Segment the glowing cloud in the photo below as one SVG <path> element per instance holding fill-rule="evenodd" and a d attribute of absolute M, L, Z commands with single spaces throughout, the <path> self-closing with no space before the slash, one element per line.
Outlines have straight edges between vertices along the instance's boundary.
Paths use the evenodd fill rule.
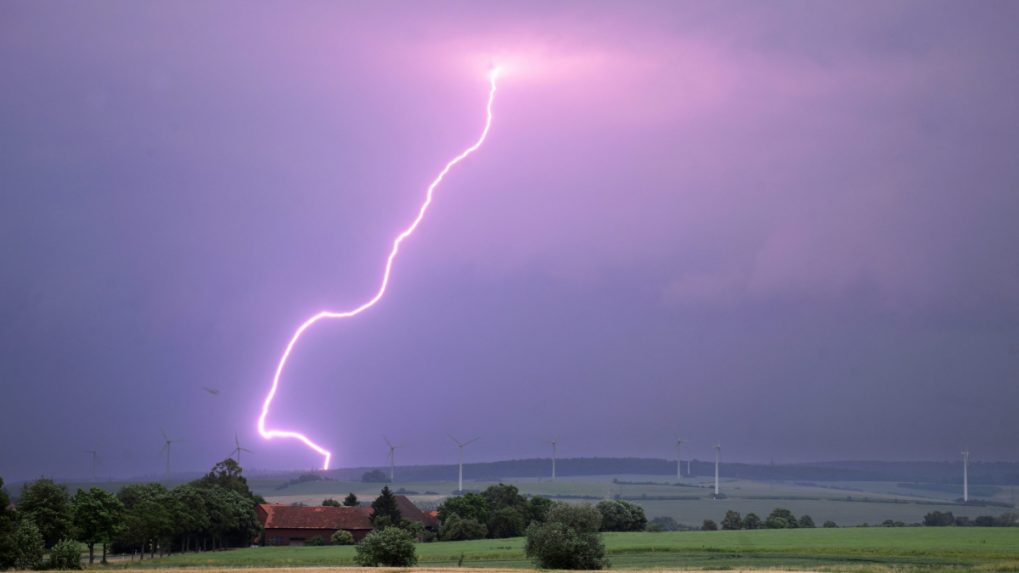
<path fill-rule="evenodd" d="M 353 317 L 374 306 L 385 294 L 390 278 L 392 267 L 402 242 L 414 233 L 432 202 L 434 191 L 453 167 L 466 158 L 483 144 L 489 133 L 493 118 L 492 109 L 496 88 L 496 79 L 501 69 L 495 67 L 489 74 L 490 87 L 486 108 L 486 118 L 484 127 L 477 141 L 448 162 L 427 188 L 424 200 L 411 224 L 395 237 L 385 265 L 380 286 L 374 296 L 356 308 L 344 311 L 322 311 L 305 320 L 295 331 L 288 342 L 275 370 L 271 387 L 264 401 L 257 424 L 258 432 L 265 439 L 288 438 L 297 440 L 324 457 L 322 469 L 329 469 L 332 453 L 299 432 L 290 430 L 270 429 L 265 426 L 272 402 L 278 389 L 283 371 L 290 355 L 301 336 L 316 323 L 325 319 L 340 319 Z"/>

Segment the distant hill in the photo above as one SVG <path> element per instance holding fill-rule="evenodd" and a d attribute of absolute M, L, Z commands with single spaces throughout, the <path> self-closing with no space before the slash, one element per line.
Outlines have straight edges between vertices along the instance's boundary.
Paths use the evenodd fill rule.
<path fill-rule="evenodd" d="M 796 464 L 765 464 L 721 463 L 721 470 L 724 477 L 771 481 L 883 481 L 961 484 L 962 478 L 961 462 L 913 462 L 845 461 Z M 675 461 L 656 458 L 596 458 L 565 458 L 557 460 L 557 472 L 559 476 L 627 475 L 652 475 L 675 476 Z M 543 477 L 549 474 L 551 461 L 547 458 L 536 458 L 465 464 L 465 473 L 478 480 L 497 480 L 505 478 Z M 972 462 L 970 466 L 970 483 L 986 485 L 1019 485 L 1019 462 Z M 402 480 L 413 481 L 434 481 L 455 479 L 456 465 L 436 465 L 400 466 Z M 332 479 L 358 482 L 365 471 L 383 468 L 361 467 L 329 470 L 325 475 Z M 714 464 L 710 461 L 691 460 L 691 471 L 694 476 L 709 476 L 714 474 Z M 301 472 L 280 472 L 279 477 L 291 476 Z"/>

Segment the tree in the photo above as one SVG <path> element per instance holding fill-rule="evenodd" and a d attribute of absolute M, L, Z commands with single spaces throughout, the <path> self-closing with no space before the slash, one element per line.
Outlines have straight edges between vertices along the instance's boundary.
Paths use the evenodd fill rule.
<path fill-rule="evenodd" d="M 353 535 L 348 531 L 340 529 L 333 533 L 330 539 L 331 544 L 336 545 L 353 545 L 355 542 Z"/>
<path fill-rule="evenodd" d="M 359 502 L 357 496 L 352 492 L 346 496 L 342 502 L 343 506 L 350 507 L 355 507 L 359 506 Z"/>
<path fill-rule="evenodd" d="M 602 517 L 601 531 L 643 531 L 647 524 L 647 520 L 642 507 L 622 500 L 607 500 L 600 502 L 596 506 Z"/>
<path fill-rule="evenodd" d="M 737 530 L 742 529 L 743 525 L 742 519 L 740 513 L 732 510 L 726 512 L 720 527 L 724 530 Z"/>
<path fill-rule="evenodd" d="M 704 531 L 714 531 L 718 530 L 718 525 L 713 520 L 707 519 L 703 521 L 701 529 Z"/>
<path fill-rule="evenodd" d="M 72 501 L 73 522 L 77 535 L 77 539 L 86 544 L 89 552 L 89 558 L 88 562 L 90 566 L 94 564 L 94 547 L 96 543 L 102 543 L 104 547 L 102 559 L 102 563 L 106 563 L 106 544 L 111 542 L 118 532 L 123 523 L 125 510 L 123 504 L 113 495 L 99 488 L 92 487 L 87 491 L 78 489 Z"/>
<path fill-rule="evenodd" d="M 43 535 L 32 519 L 28 517 L 21 520 L 14 535 L 14 544 L 16 548 L 14 559 L 14 568 L 24 570 L 37 569 L 42 566 L 45 548 Z"/>
<path fill-rule="evenodd" d="M 447 498 L 438 508 L 438 520 L 443 523 L 448 519 L 450 515 L 456 515 L 462 518 L 470 518 L 482 523 L 488 523 L 489 511 L 487 503 L 484 497 L 479 494 L 471 492 L 463 495 Z"/>
<path fill-rule="evenodd" d="M 373 511 L 371 517 L 372 524 L 379 528 L 384 528 L 388 526 L 396 526 L 400 524 L 402 517 L 397 505 L 396 498 L 388 486 L 384 486 L 381 491 L 379 496 L 372 502 L 371 507 Z"/>
<path fill-rule="evenodd" d="M 15 512 L 10 509 L 10 499 L 6 491 L 3 487 L 4 483 L 2 478 L 0 478 L 0 570 L 4 570 L 14 566 L 17 555 L 17 548 L 14 542 L 14 538 L 16 529 Z"/>
<path fill-rule="evenodd" d="M 373 531 L 366 536 L 356 548 L 355 562 L 359 565 L 369 567 L 387 566 L 392 567 L 408 567 L 417 564 L 417 558 L 413 538 L 405 531 L 396 527 L 388 527 L 383 529 Z"/>
<path fill-rule="evenodd" d="M 493 512 L 507 507 L 514 508 L 522 508 L 527 505 L 527 500 L 519 494 L 519 489 L 515 486 L 500 483 L 489 487 L 481 494 L 484 499 L 489 510 Z"/>
<path fill-rule="evenodd" d="M 48 569 L 69 570 L 76 570 L 81 569 L 81 555 L 78 543 L 70 539 L 64 539 L 55 544 L 50 551 Z"/>
<path fill-rule="evenodd" d="M 811 516 L 807 514 L 802 515 L 797 524 L 799 528 L 815 528 L 816 526 Z"/>
<path fill-rule="evenodd" d="M 521 536 L 525 530 L 525 524 L 524 517 L 520 509 L 512 507 L 504 507 L 491 513 L 488 523 L 488 532 L 491 538 L 508 538 Z"/>
<path fill-rule="evenodd" d="M 783 508 L 775 508 L 769 515 L 765 522 L 765 527 L 769 529 L 779 529 L 796 528 L 798 527 L 798 523 L 791 511 Z"/>
<path fill-rule="evenodd" d="M 62 539 L 70 535 L 72 524 L 71 507 L 65 487 L 59 485 L 49 479 L 41 479 L 24 486 L 18 505 L 18 512 L 31 517 L 43 537 L 45 545 L 48 549 Z"/>
<path fill-rule="evenodd" d="M 384 483 L 388 482 L 388 476 L 381 470 L 376 469 L 364 473 L 362 476 L 361 481 L 367 483 Z"/>
<path fill-rule="evenodd" d="M 332 498 L 327 498 L 322 501 L 321 505 L 328 507 L 340 507 L 342 503 Z"/>
<path fill-rule="evenodd" d="M 458 515 L 452 513 L 442 525 L 439 532 L 439 539 L 446 541 L 458 541 L 465 540 L 482 539 L 488 536 L 488 530 L 485 524 L 479 522 L 472 518 L 462 518 Z"/>
<path fill-rule="evenodd" d="M 548 513 L 553 504 L 552 500 L 548 498 L 540 496 L 533 496 L 528 499 L 526 511 L 526 520 L 529 522 L 535 522 L 542 523 L 546 521 Z"/>
<path fill-rule="evenodd" d="M 956 519 L 952 512 L 933 511 L 925 515 L 923 521 L 923 526 L 949 526 L 955 524 Z"/>
<path fill-rule="evenodd" d="M 549 509 L 547 522 L 543 523 L 534 522 L 527 528 L 526 555 L 542 568 L 549 569 L 600 569 L 609 565 L 604 557 L 605 551 L 599 532 L 601 521 L 601 513 L 589 504 L 573 505 L 562 503 L 556 503 Z"/>
<path fill-rule="evenodd" d="M 119 541 L 129 547 L 138 549 L 143 559 L 147 549 L 153 557 L 159 539 L 174 527 L 173 517 L 167 509 L 165 502 L 168 492 L 160 483 L 147 483 L 143 484 L 131 484 L 124 487 L 118 492 L 117 497 L 125 507 L 124 524 Z"/>
<path fill-rule="evenodd" d="M 828 520 L 824 522 L 822 527 L 825 528 L 836 528 L 838 527 L 837 523 L 831 520 Z"/>
<path fill-rule="evenodd" d="M 746 515 L 743 520 L 743 528 L 749 530 L 761 529 L 762 524 L 760 519 L 756 513 L 751 512 Z"/>
<path fill-rule="evenodd" d="M 257 496 L 251 491 L 246 479 L 242 474 L 243 470 L 233 458 L 228 458 L 213 466 L 209 473 L 192 484 L 201 487 L 211 487 L 215 486 L 234 491 L 258 503 L 265 503 L 261 496 Z"/>

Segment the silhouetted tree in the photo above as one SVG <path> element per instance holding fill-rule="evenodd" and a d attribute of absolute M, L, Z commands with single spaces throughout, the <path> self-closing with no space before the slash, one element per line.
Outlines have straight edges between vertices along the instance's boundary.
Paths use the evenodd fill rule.
<path fill-rule="evenodd" d="M 329 507 L 340 507 L 342 503 L 332 498 L 327 498 L 322 501 L 321 505 Z"/>
<path fill-rule="evenodd" d="M 371 522 L 378 528 L 384 528 L 388 526 L 397 526 L 401 523 L 402 517 L 397 505 L 396 498 L 388 486 L 384 486 L 379 495 L 371 504 L 372 511 Z"/>
<path fill-rule="evenodd" d="M 343 501 L 343 505 L 347 507 L 358 507 L 359 503 L 357 496 L 352 492 L 345 497 Z"/>
<path fill-rule="evenodd" d="M 746 515 L 743 520 L 743 528 L 749 530 L 761 529 L 762 524 L 760 519 L 756 513 L 751 512 Z"/>
<path fill-rule="evenodd" d="M 18 503 L 18 512 L 31 518 L 42 535 L 47 548 L 51 547 L 60 540 L 70 536 L 72 524 L 72 517 L 70 501 L 65 487 L 57 484 L 49 479 L 41 479 L 25 485 Z"/>
<path fill-rule="evenodd" d="M 738 530 L 743 528 L 743 521 L 739 512 L 728 510 L 726 513 L 722 521 L 721 526 L 723 530 Z"/>

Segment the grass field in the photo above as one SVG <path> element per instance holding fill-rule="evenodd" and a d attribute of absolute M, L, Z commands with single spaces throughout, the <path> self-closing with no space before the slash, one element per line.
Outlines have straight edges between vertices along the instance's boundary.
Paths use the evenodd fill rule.
<path fill-rule="evenodd" d="M 746 569 L 769 568 L 802 569 L 943 571 L 964 570 L 995 571 L 1019 571 L 1019 528 L 854 528 L 848 529 L 776 530 L 654 533 L 605 533 L 604 538 L 612 569 Z M 197 554 L 176 555 L 151 561 L 127 563 L 122 566 L 152 568 L 313 567 L 353 565 L 354 547 L 263 547 Z M 418 544 L 419 566 L 437 568 L 532 568 L 524 555 L 522 538 L 510 539 Z"/>

